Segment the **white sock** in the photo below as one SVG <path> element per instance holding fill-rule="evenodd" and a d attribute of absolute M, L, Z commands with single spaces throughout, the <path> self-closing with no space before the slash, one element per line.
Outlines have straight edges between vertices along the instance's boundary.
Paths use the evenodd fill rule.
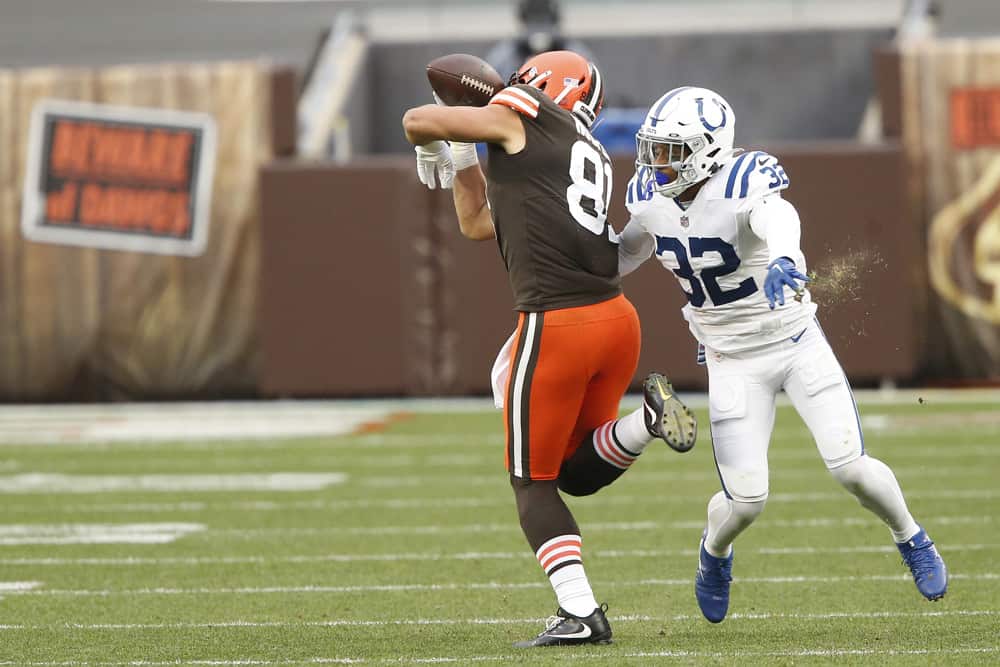
<path fill-rule="evenodd" d="M 919 532 L 919 528 L 908 509 L 897 480 L 889 467 L 879 460 L 866 455 L 830 471 L 832 475 L 849 491 L 856 497 L 861 505 L 881 518 L 889 528 L 895 542 L 900 543 L 907 541 Z"/>
<path fill-rule="evenodd" d="M 575 534 L 564 534 L 549 539 L 536 550 L 536 557 L 550 581 L 560 606 L 566 611 L 574 616 L 583 617 L 589 616 L 598 605 L 591 589 L 582 564 L 582 537 Z"/>
<path fill-rule="evenodd" d="M 748 527 L 764 508 L 766 500 L 754 502 L 737 502 L 728 498 L 721 490 L 711 498 L 708 505 L 708 525 L 704 545 L 706 550 L 709 554 L 718 558 L 728 557 L 732 549 L 732 543 L 738 534 Z"/>
<path fill-rule="evenodd" d="M 614 430 L 614 434 L 621 446 L 631 453 L 636 455 L 640 454 L 653 439 L 646 427 L 644 419 L 644 409 L 640 408 L 617 420 Z"/>
<path fill-rule="evenodd" d="M 549 578 L 561 608 L 573 615 L 579 617 L 589 616 L 598 606 L 582 564 L 577 563 L 564 566 L 549 575 Z"/>

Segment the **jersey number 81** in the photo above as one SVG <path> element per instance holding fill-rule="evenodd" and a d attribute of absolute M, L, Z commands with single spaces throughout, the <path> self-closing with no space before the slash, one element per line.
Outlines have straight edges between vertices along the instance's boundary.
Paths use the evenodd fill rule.
<path fill-rule="evenodd" d="M 603 235 L 605 230 L 612 187 L 612 166 L 605 153 L 592 143 L 581 138 L 572 145 L 569 173 L 572 181 L 566 192 L 570 212 L 577 223 L 595 235 Z"/>

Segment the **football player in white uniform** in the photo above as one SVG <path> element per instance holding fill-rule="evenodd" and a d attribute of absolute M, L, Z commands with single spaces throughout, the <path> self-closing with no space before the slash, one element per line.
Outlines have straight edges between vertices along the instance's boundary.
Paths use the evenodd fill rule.
<path fill-rule="evenodd" d="M 886 523 L 921 593 L 932 601 L 944 596 L 947 585 L 947 571 L 931 539 L 910 514 L 894 474 L 884 463 L 866 454 L 857 409 L 846 377 L 815 317 L 816 308 L 806 287 L 806 264 L 800 248 L 800 221 L 795 208 L 779 194 L 790 184 L 778 159 L 764 151 L 744 152 L 734 148 L 734 113 L 723 97 L 705 88 L 683 87 L 668 92 L 654 103 L 637 135 L 637 172 L 629 184 L 626 201 L 631 217 L 620 238 L 620 268 L 623 276 L 653 255 L 676 276 L 689 302 L 682 310 L 708 369 L 711 434 L 722 490 L 709 500 L 707 527 L 702 537 L 695 587 L 698 603 L 707 620 L 720 623 L 728 611 L 734 539 L 762 512 L 768 495 L 767 451 L 774 421 L 776 394 L 783 389 L 806 424 L 830 473 L 866 507 Z"/>

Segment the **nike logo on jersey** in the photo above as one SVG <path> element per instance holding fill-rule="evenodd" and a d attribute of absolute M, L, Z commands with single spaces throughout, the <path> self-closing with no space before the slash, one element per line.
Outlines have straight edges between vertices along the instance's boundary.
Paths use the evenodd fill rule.
<path fill-rule="evenodd" d="M 796 335 L 791 337 L 792 343 L 796 343 L 801 339 L 804 334 L 806 330 L 804 329 L 803 331 Z"/>

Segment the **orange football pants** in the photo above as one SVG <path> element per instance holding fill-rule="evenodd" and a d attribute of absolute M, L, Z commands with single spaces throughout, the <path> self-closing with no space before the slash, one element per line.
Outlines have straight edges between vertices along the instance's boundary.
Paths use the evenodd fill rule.
<path fill-rule="evenodd" d="M 623 295 L 593 305 L 540 312 L 520 312 L 512 354 L 504 406 L 507 470 L 520 479 L 551 480 L 557 478 L 563 462 L 576 451 L 585 437 L 599 426 L 617 417 L 620 400 L 631 382 L 638 364 L 641 334 L 638 317 L 632 304 Z"/>

